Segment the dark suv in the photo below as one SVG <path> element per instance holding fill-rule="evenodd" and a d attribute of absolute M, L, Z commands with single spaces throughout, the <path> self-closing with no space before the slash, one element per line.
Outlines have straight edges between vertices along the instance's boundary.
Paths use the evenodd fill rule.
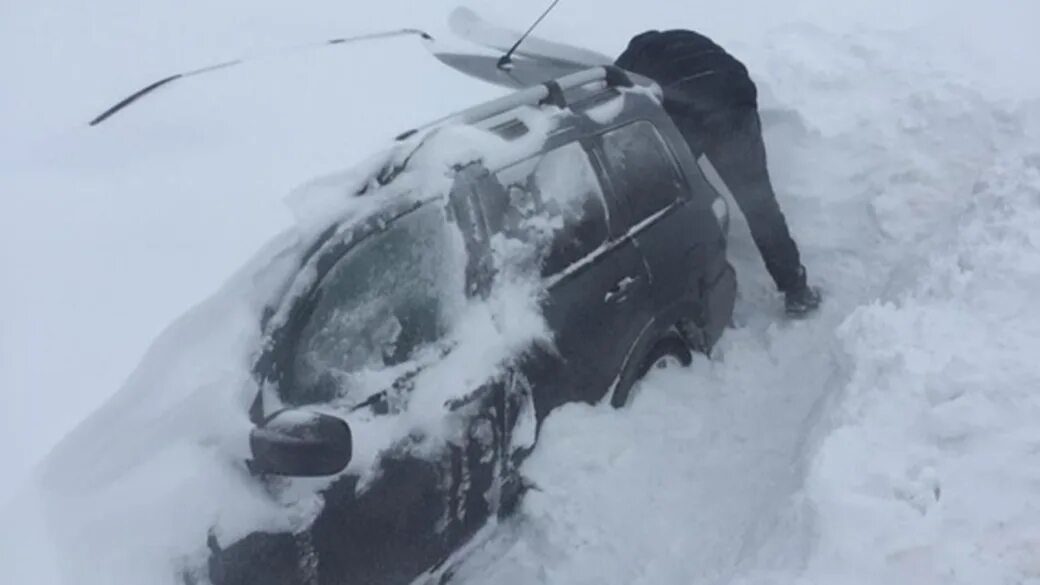
<path fill-rule="evenodd" d="M 725 256 L 726 207 L 660 103 L 654 84 L 608 66 L 575 73 L 455 115 L 434 127 L 401 136 L 420 145 L 407 156 L 385 165 L 355 197 L 386 198 L 361 219 L 335 225 L 316 239 L 284 297 L 271 305 L 264 322 L 265 341 L 254 371 L 261 389 L 252 408 L 251 473 L 274 497 L 295 501 L 312 492 L 316 505 L 289 529 L 228 538 L 217 529 L 210 535 L 208 568 L 186 573 L 184 580 L 218 585 L 410 583 L 426 574 L 432 582 L 450 577 L 453 555 L 517 503 L 524 489 L 516 468 L 534 446 L 538 426 L 554 408 L 571 401 L 627 403 L 634 383 L 662 358 L 688 363 L 692 351 L 708 351 L 731 319 L 736 289 L 734 273 Z M 551 340 L 531 341 L 467 387 L 442 388 L 420 400 L 416 386 L 429 371 L 450 364 L 460 350 L 449 334 L 458 306 L 493 295 L 499 280 L 533 273 Z M 444 127 L 473 128 L 507 146 L 454 164 L 442 191 L 399 184 Z M 442 419 L 451 433 L 430 433 L 430 418 Z"/>

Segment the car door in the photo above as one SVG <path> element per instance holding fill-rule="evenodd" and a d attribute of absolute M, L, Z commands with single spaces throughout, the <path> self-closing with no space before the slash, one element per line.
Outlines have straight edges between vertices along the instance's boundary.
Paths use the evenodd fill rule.
<path fill-rule="evenodd" d="M 717 234 L 718 228 L 711 213 L 697 213 L 689 198 L 687 185 L 667 144 L 652 122 L 640 120 L 609 130 L 601 135 L 601 146 L 614 195 L 625 204 L 632 225 L 631 233 L 649 268 L 655 311 L 659 313 L 695 290 L 698 244 L 706 233 Z M 700 225 L 707 218 L 708 224 Z"/>
<path fill-rule="evenodd" d="M 636 337 L 649 276 L 632 239 L 611 230 L 610 219 L 618 207 L 606 197 L 599 170 L 581 141 L 569 141 L 538 156 L 501 170 L 497 175 L 507 194 L 509 210 L 501 231 L 515 234 L 531 243 L 531 249 L 538 250 L 540 271 L 547 293 L 542 310 L 554 337 L 554 351 L 540 353 L 532 364 L 536 405 L 540 418 L 557 405 L 573 400 L 596 401 L 611 387 Z"/>

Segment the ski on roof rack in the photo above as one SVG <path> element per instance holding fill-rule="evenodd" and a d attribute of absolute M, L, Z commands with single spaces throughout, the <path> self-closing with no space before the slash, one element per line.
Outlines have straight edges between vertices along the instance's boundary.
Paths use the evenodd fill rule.
<path fill-rule="evenodd" d="M 511 94 L 461 111 L 436 120 L 426 125 L 406 131 L 397 136 L 397 140 L 403 140 L 413 136 L 419 132 L 447 124 L 474 124 L 521 106 L 542 106 L 548 104 L 563 108 L 568 107 L 564 92 L 593 83 L 604 82 L 609 87 L 633 87 L 634 83 L 627 72 L 615 66 L 605 66 L 586 69 L 566 76 L 517 91 Z"/>

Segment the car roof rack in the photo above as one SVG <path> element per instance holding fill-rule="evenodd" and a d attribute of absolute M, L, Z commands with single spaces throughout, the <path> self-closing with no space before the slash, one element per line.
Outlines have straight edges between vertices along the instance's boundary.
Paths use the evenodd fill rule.
<path fill-rule="evenodd" d="M 451 123 L 468 125 L 482 121 L 524 105 L 536 106 L 553 105 L 562 108 L 568 107 L 565 95 L 566 91 L 597 82 L 605 82 L 608 87 L 631 87 L 635 85 L 628 73 L 617 66 L 598 66 L 570 74 L 557 79 L 526 88 L 505 96 L 450 115 L 420 127 L 408 130 L 395 138 L 399 141 L 404 140 L 424 130 Z"/>

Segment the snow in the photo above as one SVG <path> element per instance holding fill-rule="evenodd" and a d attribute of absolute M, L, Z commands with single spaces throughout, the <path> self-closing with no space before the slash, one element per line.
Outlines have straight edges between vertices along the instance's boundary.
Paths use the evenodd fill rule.
<path fill-rule="evenodd" d="M 713 36 L 748 62 L 763 92 L 771 172 L 813 280 L 824 287 L 825 305 L 810 321 L 786 322 L 739 214 L 733 212 L 732 255 L 742 284 L 737 319 L 710 360 L 652 373 L 629 410 L 571 405 L 550 416 L 524 473 L 536 484 L 517 517 L 497 527 L 467 556 L 458 574 L 460 583 L 1024 583 L 1040 581 L 1040 522 L 1035 504 L 1040 324 L 1033 308 L 1040 276 L 1040 82 L 1030 72 L 1038 10 L 1029 0 L 1006 0 L 992 7 L 972 2 L 743 2 L 720 11 L 673 1 L 642 5 L 577 0 L 560 4 L 538 33 L 615 55 L 636 31 L 688 23 Z M 0 556 L 9 583 L 50 583 L 74 566 L 93 570 L 65 577 L 74 583 L 163 583 L 169 569 L 197 552 L 213 519 L 220 518 L 221 540 L 260 525 L 287 522 L 270 500 L 251 491 L 240 468 L 250 392 L 245 349 L 256 338 L 262 300 L 282 287 L 305 239 L 345 212 L 341 198 L 387 160 L 377 153 L 397 133 L 502 92 L 447 72 L 410 41 L 385 41 L 234 68 L 173 84 L 92 130 L 84 123 L 124 94 L 160 76 L 275 46 L 413 25 L 443 35 L 450 4 L 389 2 L 363 8 L 324 1 L 304 10 L 273 3 L 152 2 L 146 12 L 127 0 L 104 0 L 86 8 L 65 1 L 0 6 L 1 59 L 7 78 L 0 100 L 0 274 L 0 304 L 0 383 L 7 399 L 0 424 L 9 454 L 0 500 L 6 502 Z M 544 333 L 530 317 L 535 294 L 512 286 L 470 313 L 459 335 L 476 342 L 429 382 L 456 379 L 463 363 L 489 363 Z M 495 22 L 530 22 L 543 8 L 495 1 L 479 10 Z M 29 470 L 71 430 L 42 472 Z M 431 414 L 446 395 L 428 394 Z"/>
<path fill-rule="evenodd" d="M 840 427 L 822 443 L 808 478 L 808 492 L 819 514 L 819 545 L 806 577 L 820 581 L 841 574 L 846 582 L 860 582 L 865 574 L 891 582 L 942 583 L 1030 582 L 1040 578 L 1037 552 L 1040 512 L 1035 505 L 1036 472 L 1030 462 L 1040 439 L 1035 428 L 1040 402 L 1034 393 L 1040 382 L 1035 356 L 1040 327 L 1031 292 L 1040 291 L 1040 166 L 1032 139 L 1023 147 L 1006 149 L 980 177 L 971 199 L 963 203 L 955 218 L 930 243 L 934 248 L 915 281 L 889 301 L 871 303 L 855 310 L 838 330 L 838 336 L 854 364 L 835 417 Z"/>
<path fill-rule="evenodd" d="M 80 579 L 101 583 L 125 578 L 128 582 L 173 582 L 174 571 L 204 544 L 199 539 L 216 519 L 228 533 L 243 535 L 258 526 L 277 528 L 285 525 L 282 511 L 251 479 L 241 462 L 248 456 L 248 405 L 256 386 L 250 378 L 250 344 L 257 342 L 262 302 L 299 261 L 292 237 L 281 237 L 270 244 L 219 293 L 175 322 L 157 339 L 122 389 L 72 432 L 49 457 L 39 479 L 38 496 L 47 503 L 42 520 L 62 554 L 54 566 L 67 580 Z M 133 547 L 105 545 L 114 542 L 137 543 Z"/>
<path fill-rule="evenodd" d="M 318 493 L 334 479 L 292 482 L 271 496 L 247 471 L 250 404 L 260 389 L 251 371 L 262 344 L 263 312 L 281 304 L 270 320 L 276 324 L 315 280 L 318 255 L 306 257 L 318 234 L 314 221 L 303 221 L 272 241 L 213 297 L 196 307 L 161 334 L 123 387 L 59 444 L 42 467 L 35 487 L 47 502 L 44 519 L 61 554 L 57 566 L 68 580 L 85 577 L 91 582 L 179 582 L 179 573 L 204 564 L 207 534 L 213 532 L 221 543 L 231 543 L 254 531 L 290 530 L 306 525 L 320 508 Z M 330 346 L 323 329 L 313 333 L 313 343 L 304 346 L 302 384 L 326 387 L 326 380 L 312 380 L 309 370 L 317 362 L 336 375 L 326 410 L 348 419 L 357 436 L 355 455 L 346 471 L 362 476 L 358 489 L 365 489 L 378 455 L 409 436 L 421 436 L 414 450 L 435 455 L 456 432 L 447 405 L 495 375 L 502 364 L 532 342 L 548 338 L 539 313 L 535 288 L 519 274 L 483 299 L 466 303 L 461 290 L 436 296 L 460 306 L 444 307 L 443 321 L 451 353 L 419 374 L 401 412 L 379 418 L 351 413 L 350 407 L 386 385 L 384 377 L 363 375 L 385 348 L 366 348 L 365 355 L 344 354 L 343 348 Z M 384 220 L 372 215 L 383 207 L 416 208 L 387 229 L 407 229 L 429 245 L 426 258 L 390 257 L 415 253 L 391 239 L 369 240 L 394 269 L 387 272 L 377 263 L 350 274 L 363 276 L 374 286 L 387 286 L 389 302 L 410 302 L 440 279 L 462 283 L 462 236 L 449 229 L 445 212 L 450 168 L 484 156 L 484 147 L 509 160 L 528 155 L 546 136 L 535 132 L 511 145 L 484 131 L 449 126 L 434 131 L 417 145 L 399 145 L 394 150 L 406 152 L 408 162 L 390 185 L 358 193 L 376 168 L 369 164 L 317 181 L 293 197 L 299 214 L 314 219 L 313 205 L 350 225 Z M 346 320 L 334 315 L 317 321 L 340 331 L 388 322 L 363 315 L 364 310 L 382 311 L 377 299 L 361 298 Z M 438 356 L 436 348 L 423 348 L 404 357 L 410 367 Z M 408 273 L 419 278 L 419 289 L 410 290 L 399 279 Z M 367 250 L 363 241 L 353 257 L 367 263 Z M 368 332 L 363 337 L 383 343 L 380 332 Z M 333 310 L 319 303 L 315 314 Z M 125 544 L 99 548 L 95 542 Z M 325 278 L 336 281 L 335 268 Z M 386 163 L 401 164 L 391 155 Z"/>
<path fill-rule="evenodd" d="M 625 104 L 625 98 L 623 94 L 587 109 L 584 113 L 597 123 L 604 125 L 608 125 L 619 115 L 623 112 Z"/>
<path fill-rule="evenodd" d="M 555 204 L 562 215 L 569 216 L 568 219 L 579 219 L 581 214 L 580 207 L 585 200 L 592 199 L 605 211 L 605 206 L 602 202 L 603 195 L 588 155 L 577 145 L 573 143 L 553 150 L 540 159 L 533 173 L 533 178 L 547 204 Z"/>

